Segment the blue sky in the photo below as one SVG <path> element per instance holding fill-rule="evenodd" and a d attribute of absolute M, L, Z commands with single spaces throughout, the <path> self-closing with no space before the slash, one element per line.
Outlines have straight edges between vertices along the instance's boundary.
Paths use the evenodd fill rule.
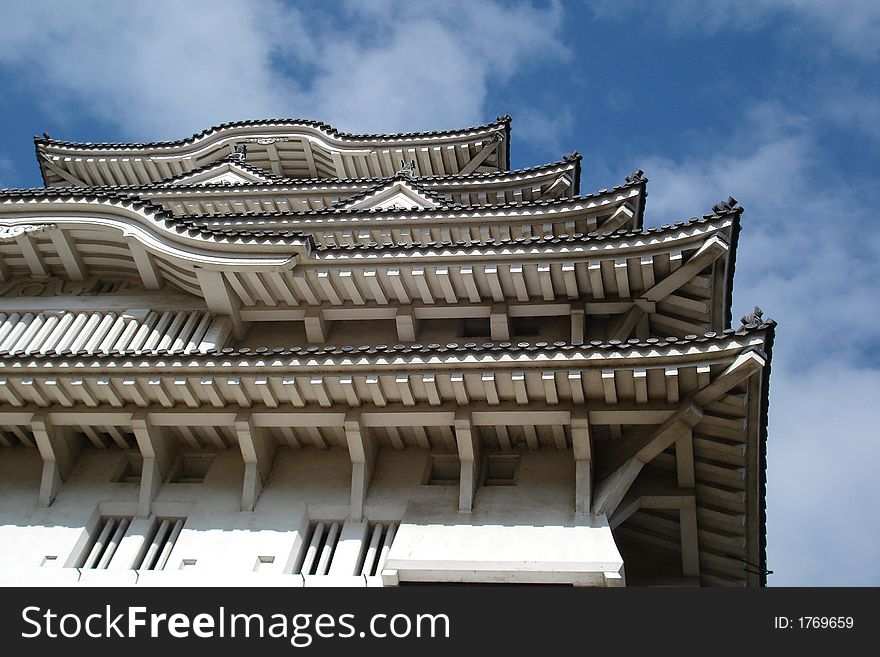
<path fill-rule="evenodd" d="M 652 226 L 705 213 L 715 201 L 733 195 L 745 208 L 737 265 L 734 318 L 758 305 L 779 322 L 772 377 L 768 463 L 768 557 L 771 585 L 879 585 L 880 577 L 880 481 L 875 472 L 880 459 L 880 330 L 880 238 L 876 229 L 877 165 L 880 146 L 880 6 L 876 0 L 708 0 L 541 2 L 451 1 L 440 3 L 388 0 L 349 2 L 31 2 L 0 1 L 0 187 L 41 185 L 30 137 L 45 131 L 64 139 L 106 141 L 179 138 L 226 120 L 267 117 L 316 117 L 347 131 L 393 131 L 452 128 L 486 122 L 505 112 L 513 116 L 512 165 L 518 167 L 554 160 L 574 149 L 584 154 L 583 191 L 612 186 L 637 167 L 650 177 L 646 222 Z"/>

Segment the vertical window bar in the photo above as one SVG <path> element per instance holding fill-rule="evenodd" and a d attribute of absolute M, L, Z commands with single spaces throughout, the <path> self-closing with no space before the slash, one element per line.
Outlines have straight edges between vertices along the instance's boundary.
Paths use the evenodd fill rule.
<path fill-rule="evenodd" d="M 320 575 L 326 575 L 328 571 L 339 530 L 339 523 L 333 522 L 331 526 L 321 554 L 320 560 L 315 574 Z"/>
<path fill-rule="evenodd" d="M 155 566 L 152 570 L 163 570 L 166 564 L 177 539 L 184 525 L 185 519 L 181 518 L 175 521 L 169 537 L 165 542 Z"/>
<path fill-rule="evenodd" d="M 373 530 L 370 542 L 364 558 L 364 563 L 361 570 L 361 575 L 372 575 L 374 563 L 375 562 L 381 539 L 383 528 L 382 524 L 377 524 Z"/>
<path fill-rule="evenodd" d="M 125 534 L 130 522 L 128 518 L 120 518 L 118 525 L 109 542 L 100 561 L 97 566 L 98 569 L 106 569 L 115 553 L 118 546 Z"/>
<path fill-rule="evenodd" d="M 380 575 L 383 568 L 396 533 L 396 527 L 394 524 L 390 524 L 387 529 L 382 548 L 376 568 L 375 573 Z"/>
<path fill-rule="evenodd" d="M 311 541 L 307 550 L 302 566 L 300 570 L 301 574 L 306 575 L 312 574 L 313 567 L 320 545 L 325 526 L 323 522 L 319 522 L 315 527 L 313 532 Z"/>
<path fill-rule="evenodd" d="M 96 542 L 91 550 L 87 559 L 82 568 L 90 569 L 95 567 L 99 560 L 102 554 L 116 522 L 115 518 L 108 518 L 104 520 L 103 527 Z"/>
<path fill-rule="evenodd" d="M 151 570 L 158 556 L 164 540 L 170 531 L 171 523 L 171 519 L 163 519 L 161 523 L 141 564 L 140 569 L 147 570 Z"/>

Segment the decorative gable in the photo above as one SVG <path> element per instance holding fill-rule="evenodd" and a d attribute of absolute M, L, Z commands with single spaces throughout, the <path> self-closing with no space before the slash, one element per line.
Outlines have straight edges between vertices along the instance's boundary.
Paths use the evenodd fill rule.
<path fill-rule="evenodd" d="M 167 185 L 180 186 L 228 184 L 229 185 L 262 183 L 267 184 L 272 182 L 269 176 L 263 175 L 255 171 L 250 167 L 246 168 L 234 162 L 224 161 L 168 181 Z"/>
<path fill-rule="evenodd" d="M 434 209 L 448 205 L 445 199 L 413 182 L 399 178 L 395 178 L 390 181 L 379 185 L 357 196 L 343 201 L 334 207 L 338 209 L 357 210 L 389 210 L 400 209 L 409 210 Z"/>

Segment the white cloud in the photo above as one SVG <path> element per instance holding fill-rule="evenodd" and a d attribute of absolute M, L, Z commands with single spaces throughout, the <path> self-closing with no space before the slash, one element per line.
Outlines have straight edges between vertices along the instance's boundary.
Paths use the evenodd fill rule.
<path fill-rule="evenodd" d="M 574 126 L 574 119 L 571 111 L 565 104 L 560 102 L 549 107 L 527 106 L 519 108 L 514 119 L 514 139 L 521 139 L 530 145 L 537 153 L 544 154 L 545 159 L 552 160 L 559 159 L 563 154 L 572 150 L 569 138 Z"/>
<path fill-rule="evenodd" d="M 880 384 L 880 371 L 825 363 L 806 376 L 774 369 L 772 376 L 768 449 L 768 567 L 775 571 L 768 581 L 775 586 L 819 585 L 824 586 L 867 586 L 880 584 L 880 562 L 877 558 L 877 546 L 880 539 L 880 506 L 876 503 L 879 493 L 875 467 L 880 458 L 880 446 L 876 418 L 876 406 Z M 779 343 L 788 339 L 783 326 Z"/>
<path fill-rule="evenodd" d="M 15 6 L 14 19 L 0 23 L 0 63 L 21 74 L 56 116 L 96 116 L 116 124 L 127 138 L 176 138 L 223 121 L 274 116 L 298 116 L 325 120 L 346 131 L 395 131 L 481 124 L 507 108 L 486 108 L 488 84 L 509 82 L 529 62 L 568 56 L 557 38 L 562 12 L 556 4 L 540 9 L 528 4 L 504 5 L 494 2 L 409 3 L 394 1 L 333 6 L 333 16 L 320 8 L 309 12 L 277 1 L 256 3 L 231 0 L 188 2 L 161 0 L 147 4 L 85 0 L 81 2 L 32 3 Z"/>
<path fill-rule="evenodd" d="M 859 58 L 876 59 L 880 53 L 880 4 L 873 0 L 753 0 L 746 2 L 739 0 L 668 0 L 647 5 L 629 0 L 587 0 L 598 17 L 617 17 L 630 13 L 637 8 L 640 14 L 659 18 L 665 28 L 675 33 L 695 31 L 713 35 L 738 31 L 748 31 L 771 27 L 796 40 L 809 42 L 814 49 L 817 43 L 826 42 Z"/>

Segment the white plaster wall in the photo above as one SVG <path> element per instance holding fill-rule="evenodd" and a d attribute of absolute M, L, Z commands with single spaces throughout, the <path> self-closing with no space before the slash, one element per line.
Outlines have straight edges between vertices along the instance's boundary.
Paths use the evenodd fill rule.
<path fill-rule="evenodd" d="M 50 508 L 39 508 L 37 503 L 42 462 L 36 449 L 19 448 L 0 450 L 0 541 L 4 548 L 0 571 L 0 585 L 70 584 L 95 585 L 282 585 L 287 586 L 378 585 L 380 577 L 363 578 L 353 573 L 357 552 L 347 545 L 349 565 L 335 568 L 333 577 L 291 575 L 311 521 L 338 521 L 352 537 L 360 531 L 347 520 L 350 501 L 351 462 L 346 449 L 279 449 L 269 478 L 253 512 L 240 512 L 243 462 L 237 449 L 218 452 L 202 484 L 164 483 L 153 500 L 153 518 L 136 518 L 106 571 L 64 568 L 87 541 L 87 528 L 95 527 L 101 514 L 136 514 L 139 484 L 113 483 L 127 455 L 117 450 L 99 450 L 86 448 Z M 568 529 L 584 524 L 574 518 L 574 465 L 571 453 L 546 450 L 522 453 L 517 486 L 478 487 L 473 514 L 458 513 L 458 486 L 425 485 L 431 455 L 420 449 L 395 450 L 381 449 L 364 508 L 367 521 L 398 524 L 403 520 L 392 550 L 397 559 L 411 539 L 440 541 L 430 549 L 431 559 L 446 551 L 460 563 L 473 550 L 475 561 L 485 559 L 484 548 L 472 533 L 473 527 L 505 527 L 504 541 L 523 539 L 516 557 L 545 562 L 550 539 L 560 555 L 592 545 Z M 156 516 L 187 518 L 163 571 L 131 571 L 131 564 Z M 582 562 L 614 561 L 608 545 L 599 540 L 593 556 L 585 555 Z M 412 528 L 433 523 L 447 527 L 442 536 L 415 535 Z M 562 528 L 551 534 L 516 532 L 517 526 Z M 259 557 L 275 559 L 254 572 Z M 497 575 L 498 581 L 515 581 L 504 575 L 503 566 Z M 45 555 L 58 556 L 50 565 L 43 565 Z M 574 576 L 562 576 L 562 581 L 576 581 Z"/>

